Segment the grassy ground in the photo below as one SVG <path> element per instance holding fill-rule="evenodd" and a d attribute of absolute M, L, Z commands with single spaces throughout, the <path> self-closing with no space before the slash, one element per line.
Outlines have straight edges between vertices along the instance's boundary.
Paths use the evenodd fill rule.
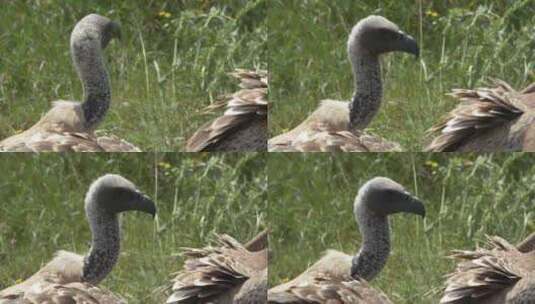
<path fill-rule="evenodd" d="M 266 0 L 184 1 L 157 0 L 113 1 L 10 1 L 2 1 L 0 13 L 0 49 L 2 53 L 0 60 L 0 139 L 29 128 L 50 108 L 51 101 L 59 99 L 78 100 L 82 99 L 82 89 L 71 62 L 69 51 L 69 35 L 76 22 L 87 14 L 95 12 L 122 23 L 123 41 L 111 43 L 105 53 L 112 82 L 112 105 L 107 117 L 99 128 L 124 138 L 149 151 L 181 151 L 186 138 L 211 117 L 201 114 L 201 110 L 219 96 L 237 90 L 236 82 L 225 74 L 236 68 L 266 68 L 267 33 L 266 20 Z"/>
<path fill-rule="evenodd" d="M 359 246 L 361 238 L 352 214 L 353 201 L 359 187 L 366 181 L 375 176 L 387 176 L 405 185 L 407 189 L 422 199 L 426 205 L 427 215 L 424 220 L 414 215 L 396 215 L 391 218 L 392 238 L 392 252 L 385 268 L 372 285 L 383 290 L 394 303 L 437 303 L 445 274 L 453 270 L 454 263 L 446 257 L 452 249 L 474 249 L 477 243 L 481 246 L 486 234 L 502 236 L 511 242 L 516 243 L 535 230 L 535 157 L 529 154 L 474 155 L 470 154 L 394 154 L 338 155 L 271 154 L 268 165 L 269 187 L 269 220 L 272 230 L 270 245 L 273 252 L 269 273 L 271 285 L 275 285 L 293 278 L 317 260 L 326 249 L 331 248 L 354 254 Z"/>
<path fill-rule="evenodd" d="M 419 151 L 428 138 L 424 138 L 425 132 L 443 115 L 455 106 L 456 101 L 444 95 L 453 88 L 469 88 L 482 85 L 489 77 L 504 79 L 516 88 L 521 88 L 535 80 L 535 60 L 533 32 L 535 25 L 535 4 L 534 0 L 502 1 L 377 1 L 373 0 L 351 1 L 340 0 L 296 1 L 272 0 L 268 14 L 269 40 L 268 38 L 271 99 L 274 103 L 270 115 L 270 132 L 275 135 L 293 128 L 315 109 L 321 99 L 350 100 L 354 91 L 352 75 L 346 52 L 346 42 L 349 31 L 357 21 L 371 14 L 383 15 L 394 22 L 417 39 L 421 49 L 421 58 L 417 60 L 406 54 L 393 54 L 383 57 L 383 73 L 385 95 L 382 109 L 370 126 L 370 131 L 386 138 L 400 142 L 407 151 Z"/>
<path fill-rule="evenodd" d="M 104 173 L 119 173 L 131 180 L 157 202 L 158 214 L 154 221 L 147 215 L 132 212 L 124 215 L 122 222 L 123 234 L 122 251 L 118 263 L 110 275 L 101 284 L 128 299 L 130 303 L 164 303 L 165 294 L 153 290 L 166 284 L 173 273 L 182 267 L 182 258 L 175 256 L 183 246 L 196 247 L 208 244 L 213 232 L 226 233 L 245 242 L 266 226 L 267 192 L 267 180 L 265 176 L 265 160 L 261 154 L 238 155 L 178 154 L 148 154 L 128 155 L 124 154 L 78 155 L 39 155 L 5 154 L 0 156 L 0 170 L 6 174 L 0 179 L 0 280 L 0 290 L 28 277 L 50 260 L 56 250 L 63 249 L 83 254 L 89 248 L 90 234 L 83 209 L 83 199 L 90 182 Z"/>

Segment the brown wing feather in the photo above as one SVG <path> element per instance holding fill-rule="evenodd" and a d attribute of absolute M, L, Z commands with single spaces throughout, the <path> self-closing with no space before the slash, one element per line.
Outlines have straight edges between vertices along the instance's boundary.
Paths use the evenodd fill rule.
<path fill-rule="evenodd" d="M 128 142 L 113 135 L 109 135 L 107 136 L 101 136 L 96 138 L 98 145 L 106 152 L 142 152 L 140 148 Z"/>
<path fill-rule="evenodd" d="M 126 304 L 125 300 L 116 296 L 107 290 L 85 283 L 56 284 L 43 282 L 39 287 L 35 286 L 26 292 L 24 293 L 8 295 L 0 298 L 0 304 L 41 304 L 43 303 L 56 304 Z"/>
<path fill-rule="evenodd" d="M 304 121 L 299 125 L 293 129 L 270 139 L 268 143 L 268 150 L 274 152 L 331 152 L 335 151 L 346 152 L 374 152 L 401 151 L 401 145 L 370 134 L 363 131 L 348 131 L 349 119 L 349 114 L 348 103 L 343 101 L 329 100 L 323 100 L 318 108 Z"/>
<path fill-rule="evenodd" d="M 521 93 L 516 92 L 513 88 L 503 81 L 495 80 L 495 88 L 480 88 L 472 90 L 456 89 L 450 95 L 458 99 L 462 102 L 439 123 L 430 129 L 427 133 L 436 135 L 432 142 L 426 149 L 427 151 L 442 152 L 455 151 L 461 146 L 477 138 L 482 136 L 491 130 L 513 121 L 521 116 L 535 106 L 526 101 L 521 94 L 528 94 L 535 88 L 535 84 L 532 84 Z M 532 97 L 532 103 L 535 103 L 535 98 Z M 504 137 L 502 133 L 496 136 Z"/>
<path fill-rule="evenodd" d="M 108 136 L 98 137 L 94 134 L 94 130 L 89 129 L 85 126 L 85 122 L 80 103 L 59 100 L 53 103 L 53 107 L 34 125 L 30 128 L 23 132 L 0 141 L 0 152 L 111 152 L 140 152 L 140 149 L 129 143 L 114 136 Z"/>
<path fill-rule="evenodd" d="M 86 283 L 82 283 L 83 256 L 73 253 L 65 251 L 57 251 L 53 259 L 44 266 L 36 273 L 24 281 L 0 291 L 0 304 L 40 304 L 44 303 L 57 304 L 87 303 L 104 304 L 110 304 L 125 303 L 125 301 L 116 296 L 106 289 Z"/>
<path fill-rule="evenodd" d="M 268 292 L 268 304 L 321 304 L 325 303 L 340 304 L 391 304 L 387 297 L 382 293 L 372 288 L 364 281 L 355 280 L 349 277 L 341 280 L 337 278 L 330 277 L 326 274 L 318 274 L 305 284 L 300 284 L 296 286 L 290 286 L 285 290 L 272 291 Z"/>
<path fill-rule="evenodd" d="M 236 289 L 241 286 L 252 277 L 261 276 L 267 276 L 267 257 L 265 252 L 259 253 L 252 253 L 248 251 L 237 241 L 227 235 L 222 235 L 217 238 L 218 243 L 218 247 L 207 247 L 199 249 L 191 248 L 185 248 L 183 254 L 187 259 L 183 270 L 179 272 L 173 281 L 172 292 L 171 296 L 168 298 L 167 303 L 222 303 L 225 298 L 230 303 L 234 298 L 234 294 L 238 293 Z"/>
<path fill-rule="evenodd" d="M 89 133 L 67 132 L 41 132 L 28 136 L 21 136 L 20 140 L 16 138 L 11 139 L 9 143 L 0 144 L 0 151 L 23 152 L 140 152 L 139 148 L 115 136 L 107 136 L 97 137 Z"/>
<path fill-rule="evenodd" d="M 187 142 L 186 146 L 186 150 L 190 152 L 209 151 L 216 149 L 218 145 L 224 145 L 224 141 L 229 140 L 232 134 L 249 126 L 257 121 L 261 121 L 261 126 L 267 127 L 267 113 L 268 109 L 267 92 L 268 85 L 267 74 L 265 71 L 258 71 L 236 70 L 232 75 L 240 80 L 240 84 L 241 90 L 237 92 L 217 103 L 207 108 L 209 112 L 226 106 L 226 110 L 223 115 L 205 124 L 197 131 L 192 136 Z"/>
<path fill-rule="evenodd" d="M 334 131 L 324 130 L 321 126 L 306 132 L 301 132 L 298 137 L 294 137 L 290 140 L 286 141 L 269 142 L 269 151 L 274 152 L 373 152 L 400 151 L 402 150 L 399 144 L 384 139 L 364 132 L 353 133 L 349 131 Z"/>
<path fill-rule="evenodd" d="M 488 240 L 490 249 L 479 249 L 472 251 L 454 251 L 453 257 L 462 261 L 457 266 L 456 270 L 452 273 L 448 275 L 445 292 L 440 302 L 442 304 L 458 304 L 467 303 L 467 301 L 475 301 L 469 303 L 487 303 L 488 297 L 495 295 L 512 286 L 522 278 L 523 274 L 515 266 L 515 262 L 520 258 L 521 254 L 515 247 L 503 239 L 498 237 L 489 237 Z"/>

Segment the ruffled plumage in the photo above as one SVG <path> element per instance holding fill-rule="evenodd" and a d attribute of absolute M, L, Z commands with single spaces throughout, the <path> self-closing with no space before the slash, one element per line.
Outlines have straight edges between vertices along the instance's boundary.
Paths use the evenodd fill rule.
<path fill-rule="evenodd" d="M 224 114 L 205 124 L 188 139 L 186 146 L 186 150 L 190 152 L 209 151 L 265 151 L 267 143 L 267 122 L 268 102 L 267 97 L 268 83 L 267 72 L 262 70 L 256 71 L 252 71 L 239 69 L 229 74 L 240 80 L 240 84 L 241 90 L 208 107 L 207 110 L 211 112 L 222 107 L 226 107 Z"/>
<path fill-rule="evenodd" d="M 488 249 L 480 248 L 472 251 L 455 250 L 452 257 L 460 261 L 454 272 L 448 275 L 445 291 L 440 303 L 445 304 L 483 303 L 488 304 L 507 304 L 534 303 L 532 302 L 522 302 L 528 299 L 534 300 L 535 292 L 535 252 L 523 253 L 505 240 L 496 236 L 488 238 Z"/>
<path fill-rule="evenodd" d="M 535 151 L 535 112 L 535 83 L 520 92 L 518 92 L 505 82 L 500 80 L 494 80 L 494 88 L 479 88 L 471 90 L 456 89 L 449 95 L 460 100 L 460 104 L 443 118 L 441 122 L 431 128 L 428 132 L 436 136 L 425 150 L 434 152 L 471 151 L 489 152 L 502 151 Z"/>
<path fill-rule="evenodd" d="M 267 249 L 255 252 L 249 251 L 233 238 L 227 235 L 219 235 L 217 239 L 217 247 L 193 248 L 184 248 L 183 254 L 186 258 L 184 269 L 179 272 L 173 280 L 172 292 L 166 303 L 171 304 L 193 304 L 212 303 L 216 304 L 237 303 L 265 303 L 267 288 Z M 255 302 L 258 298 L 261 302 Z"/>

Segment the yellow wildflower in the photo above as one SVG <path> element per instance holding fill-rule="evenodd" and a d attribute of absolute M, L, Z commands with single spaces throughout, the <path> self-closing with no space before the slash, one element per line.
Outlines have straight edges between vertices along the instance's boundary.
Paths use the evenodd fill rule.
<path fill-rule="evenodd" d="M 159 17 L 165 18 L 169 18 L 171 17 L 171 13 L 170 13 L 166 11 L 160 11 L 158 14 Z"/>
<path fill-rule="evenodd" d="M 172 167 L 171 164 L 161 161 L 163 162 L 159 162 L 158 165 L 160 167 L 165 170 L 166 169 L 170 169 Z"/>
<path fill-rule="evenodd" d="M 431 10 L 427 10 L 425 14 L 428 16 L 433 17 L 437 17 L 440 15 L 435 11 Z"/>
<path fill-rule="evenodd" d="M 431 168 L 436 168 L 440 165 L 436 162 L 431 160 L 429 160 L 425 162 L 425 165 Z"/>

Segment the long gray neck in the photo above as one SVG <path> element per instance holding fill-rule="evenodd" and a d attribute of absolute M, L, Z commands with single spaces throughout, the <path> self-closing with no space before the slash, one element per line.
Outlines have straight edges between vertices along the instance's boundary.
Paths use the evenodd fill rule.
<path fill-rule="evenodd" d="M 357 215 L 357 219 L 360 231 L 363 238 L 361 247 L 357 254 L 353 257 L 352 263 L 351 276 L 355 278 L 361 278 L 370 281 L 378 275 L 385 265 L 390 252 L 390 236 L 388 220 L 386 216 L 378 216 L 363 208 Z"/>
<path fill-rule="evenodd" d="M 111 96 L 110 85 L 107 72 L 105 68 L 100 41 L 93 39 L 89 39 L 80 35 L 76 40 L 71 43 L 71 51 L 74 64 L 78 74 L 83 84 L 84 96 L 82 107 L 86 124 L 86 128 L 93 129 L 102 121 L 110 105 Z"/>
<path fill-rule="evenodd" d="M 92 234 L 92 242 L 90 250 L 84 259 L 83 273 L 82 277 L 83 281 L 93 284 L 97 284 L 105 278 L 112 269 L 116 263 L 119 255 L 120 247 L 120 235 L 118 217 L 117 215 L 107 213 L 103 210 L 96 207 L 86 211 Z"/>
<path fill-rule="evenodd" d="M 359 52 L 351 58 L 352 66 L 355 82 L 356 91 L 350 104 L 350 122 L 349 127 L 351 131 L 361 130 L 368 126 L 377 113 L 381 105 L 382 95 L 382 83 L 380 71 L 380 65 L 378 56 L 363 54 Z"/>

